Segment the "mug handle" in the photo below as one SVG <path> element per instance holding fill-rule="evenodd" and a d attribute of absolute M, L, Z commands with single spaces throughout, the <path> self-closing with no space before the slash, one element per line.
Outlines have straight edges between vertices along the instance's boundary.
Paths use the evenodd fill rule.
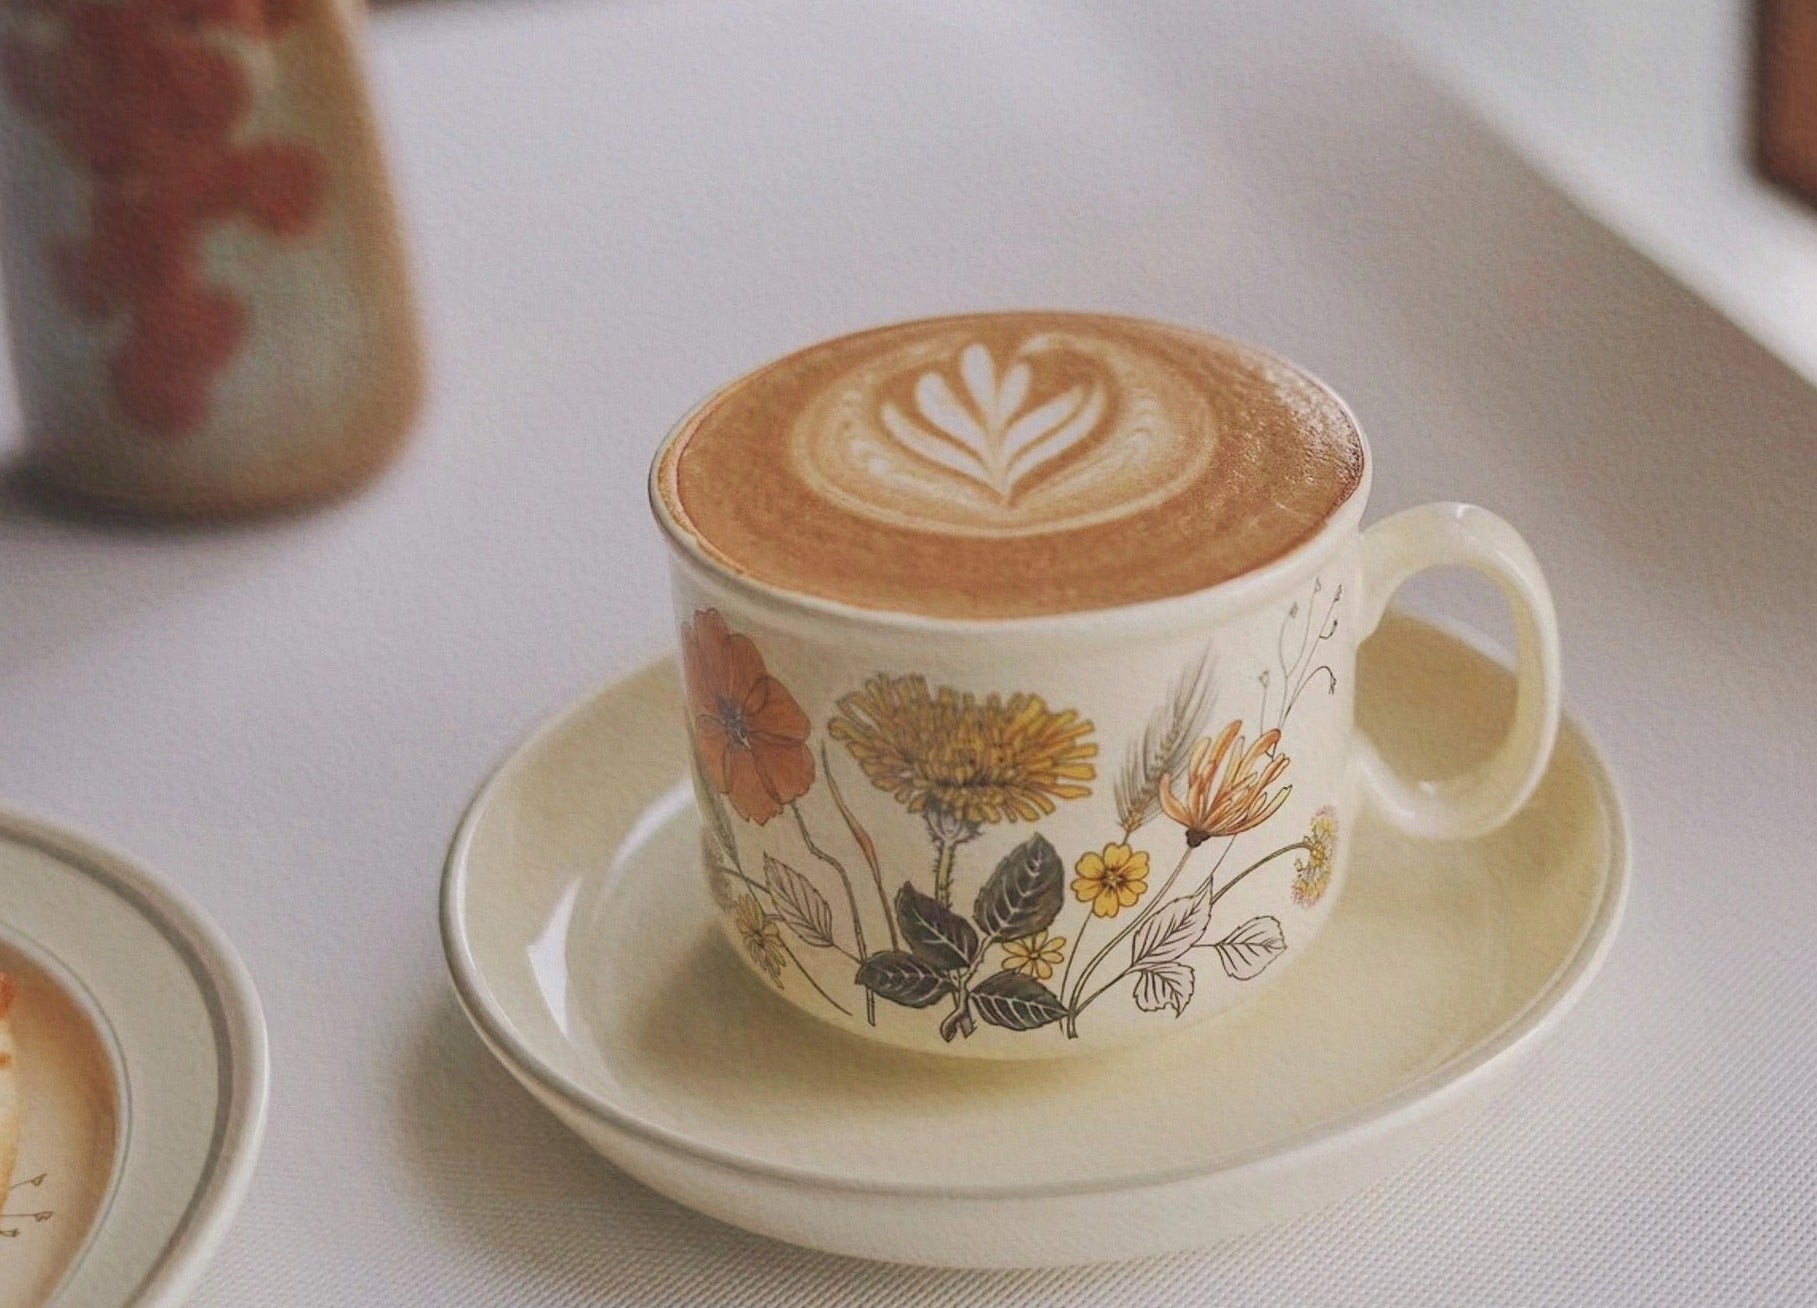
<path fill-rule="evenodd" d="M 1396 772 L 1367 737 L 1358 739 L 1358 763 L 1365 792 L 1388 819 L 1411 834 L 1434 839 L 1460 839 L 1482 835 L 1504 824 L 1528 800 L 1544 773 L 1554 747 L 1561 709 L 1561 678 L 1558 628 L 1550 591 L 1531 548 L 1505 520 L 1477 506 L 1460 503 L 1433 503 L 1391 515 L 1362 534 L 1360 629 L 1364 638 L 1376 629 L 1393 594 L 1414 574 L 1432 567 L 1452 565 L 1471 568 L 1495 582 L 1511 607 L 1518 640 L 1517 689 L 1513 723 L 1506 737 L 1488 758 L 1452 778 L 1413 781 Z"/>

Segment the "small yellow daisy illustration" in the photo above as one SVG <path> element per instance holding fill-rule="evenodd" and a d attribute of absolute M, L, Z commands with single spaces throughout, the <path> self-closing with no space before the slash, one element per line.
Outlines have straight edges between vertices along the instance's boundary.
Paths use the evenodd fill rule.
<path fill-rule="evenodd" d="M 734 920 L 741 942 L 754 963 L 775 981 L 779 981 L 787 960 L 787 952 L 775 921 L 769 917 L 754 895 L 746 893 L 737 901 L 734 911 Z"/>
<path fill-rule="evenodd" d="M 1024 939 L 1008 941 L 1003 944 L 1006 970 L 1017 972 L 1045 982 L 1052 977 L 1055 969 L 1064 961 L 1066 937 L 1050 937 L 1048 932 L 1042 931 Z"/>

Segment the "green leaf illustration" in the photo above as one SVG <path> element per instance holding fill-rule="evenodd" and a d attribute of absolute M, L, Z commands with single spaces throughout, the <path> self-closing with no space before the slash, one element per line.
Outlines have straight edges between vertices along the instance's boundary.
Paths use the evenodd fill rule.
<path fill-rule="evenodd" d="M 871 956 L 857 969 L 856 983 L 890 1002 L 913 1008 L 923 1008 L 932 1004 L 951 988 L 951 983 L 923 961 L 903 951 L 885 951 Z"/>
<path fill-rule="evenodd" d="M 1021 974 L 1005 970 L 985 979 L 972 989 L 972 999 L 979 1015 L 988 1023 L 1011 1030 L 1020 1031 L 1035 1029 L 1065 1017 L 1066 1008 L 1058 996 L 1034 979 Z"/>
<path fill-rule="evenodd" d="M 1050 927 L 1064 903 L 1064 868 L 1058 853 L 1045 837 L 1037 833 L 1004 857 L 978 894 L 974 909 L 974 918 L 987 937 L 994 940 L 1013 940 L 1031 936 Z"/>
<path fill-rule="evenodd" d="M 977 932 L 969 922 L 949 908 L 905 882 L 896 896 L 896 915 L 903 939 L 915 956 L 939 972 L 964 971 L 972 966 L 982 946 Z"/>

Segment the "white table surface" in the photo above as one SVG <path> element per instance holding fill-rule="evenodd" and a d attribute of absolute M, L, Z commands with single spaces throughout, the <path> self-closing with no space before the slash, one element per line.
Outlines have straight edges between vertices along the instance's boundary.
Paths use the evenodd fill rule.
<path fill-rule="evenodd" d="M 187 887 L 236 939 L 263 992 L 275 1057 L 270 1129 L 253 1193 L 198 1298 L 205 1305 L 1149 1303 L 1809 1303 L 1817 1300 L 1817 879 L 1811 791 L 1817 776 L 1817 392 L 1568 205 L 1374 35 L 1326 5 L 1131 5 L 684 0 L 423 0 L 374 19 L 375 72 L 412 224 L 434 358 L 434 395 L 417 441 L 395 472 L 355 502 L 282 524 L 183 533 L 99 528 L 0 503 L 0 801 L 72 824 L 138 855 Z M 434 925 L 439 859 L 465 799 L 503 751 L 552 709 L 665 649 L 663 556 L 642 504 L 645 459 L 670 420 L 712 384 L 789 347 L 876 320 L 957 308 L 1032 303 L 1114 308 L 1222 327 L 1302 359 L 1350 397 L 1377 443 L 1376 513 L 1439 496 L 1478 499 L 1522 524 L 1551 573 L 1564 626 L 1569 695 L 1604 743 L 1632 802 L 1637 868 L 1627 924 L 1601 981 L 1549 1051 L 1481 1125 L 1402 1176 L 1337 1208 L 1234 1246 L 1114 1269 L 978 1276 L 875 1267 L 795 1251 L 690 1215 L 590 1156 L 492 1063 L 455 1008 Z M 1469 588 L 1452 610 L 1502 630 L 1490 599 Z"/>

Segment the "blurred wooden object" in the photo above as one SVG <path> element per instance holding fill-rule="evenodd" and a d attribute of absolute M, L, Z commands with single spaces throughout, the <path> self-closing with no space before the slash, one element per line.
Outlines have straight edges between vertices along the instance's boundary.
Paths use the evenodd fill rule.
<path fill-rule="evenodd" d="M 1758 19 L 1756 148 L 1759 166 L 1768 178 L 1817 204 L 1817 0 L 1760 0 Z"/>

